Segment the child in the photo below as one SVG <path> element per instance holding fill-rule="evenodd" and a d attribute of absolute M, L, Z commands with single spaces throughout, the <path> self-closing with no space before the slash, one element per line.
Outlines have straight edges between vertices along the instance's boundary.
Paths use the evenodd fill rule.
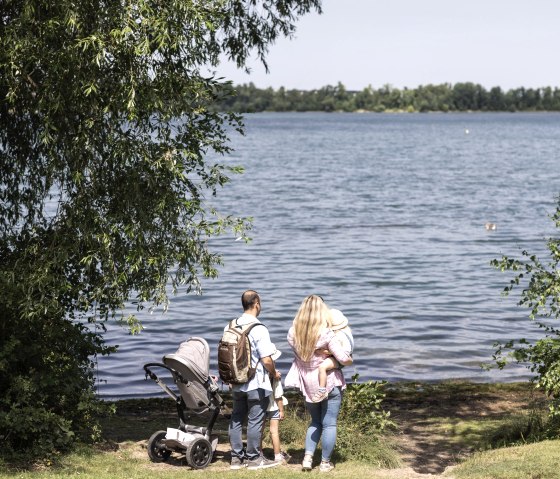
<path fill-rule="evenodd" d="M 281 450 L 281 447 L 279 433 L 279 422 L 284 419 L 284 406 L 288 404 L 288 400 L 283 395 L 283 390 L 281 381 L 277 379 L 272 379 L 272 393 L 270 396 L 270 402 L 267 410 L 267 414 L 270 420 L 269 428 L 274 452 L 274 462 L 286 462 L 290 459 L 289 455 Z M 281 352 L 277 350 L 271 356 L 275 362 L 280 357 Z"/>
<path fill-rule="evenodd" d="M 354 347 L 354 342 L 352 333 L 348 325 L 348 320 L 341 311 L 335 309 L 331 309 L 331 324 L 330 328 L 335 334 L 335 339 L 339 340 L 350 356 L 352 355 Z M 327 375 L 328 371 L 337 368 L 343 368 L 331 355 L 323 360 L 318 369 L 319 381 L 319 388 L 311 398 L 312 402 L 321 402 L 328 396 L 327 385 Z M 323 352 L 330 354 L 327 350 Z"/>

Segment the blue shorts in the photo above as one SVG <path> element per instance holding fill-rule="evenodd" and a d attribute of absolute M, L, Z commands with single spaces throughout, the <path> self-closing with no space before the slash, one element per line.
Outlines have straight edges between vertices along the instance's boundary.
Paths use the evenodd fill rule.
<path fill-rule="evenodd" d="M 267 411 L 267 417 L 271 420 L 280 420 L 280 411 L 278 410 L 274 410 L 276 411 Z"/>

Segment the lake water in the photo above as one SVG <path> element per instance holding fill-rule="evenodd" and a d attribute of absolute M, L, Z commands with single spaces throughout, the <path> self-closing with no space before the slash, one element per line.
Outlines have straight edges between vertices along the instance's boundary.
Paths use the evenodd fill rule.
<path fill-rule="evenodd" d="M 112 324 L 106 336 L 108 343 L 121 345 L 118 354 L 99 360 L 100 395 L 107 397 L 148 396 L 162 392 L 152 381 L 145 382 L 142 365 L 175 351 L 179 342 L 191 336 L 203 336 L 212 346 L 211 370 L 215 371 L 216 346 L 226 322 L 241 314 L 240 294 L 250 287 L 261 293 L 263 308 L 261 319 L 269 328 L 271 337 L 283 354 L 278 365 L 285 374 L 292 358 L 285 336 L 302 299 L 310 293 L 320 294 L 330 306 L 340 309 L 349 317 L 356 343 L 354 366 L 344 369 L 348 379 L 357 372 L 361 379 L 428 380 L 463 378 L 478 381 L 513 381 L 530 377 L 523 366 L 489 373 L 479 368 L 482 362 L 490 361 L 495 340 L 538 336 L 539 330 L 529 323 L 527 310 L 516 306 L 518 295 L 505 299 L 500 294 L 513 275 L 494 270 L 488 263 L 504 254 L 520 257 L 523 249 L 546 256 L 545 238 L 556 234 L 551 218 L 560 189 L 560 114 L 374 114 L 270 113 L 246 115 L 247 136 L 235 136 L 232 163 L 245 166 L 246 172 L 220 191 L 216 204 L 226 213 L 255 217 L 249 245 L 228 236 L 211 241 L 211 246 L 224 254 L 225 263 L 217 280 L 205 280 L 203 296 L 185 295 L 174 298 L 167 313 L 140 314 L 146 328 L 141 335 L 133 337 Z M 486 231 L 485 222 L 497 223 L 496 231 Z"/>

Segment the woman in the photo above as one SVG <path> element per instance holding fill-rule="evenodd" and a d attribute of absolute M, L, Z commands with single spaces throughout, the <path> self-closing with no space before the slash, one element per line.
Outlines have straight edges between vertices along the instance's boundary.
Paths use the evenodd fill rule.
<path fill-rule="evenodd" d="M 329 328 L 331 320 L 331 313 L 320 296 L 310 295 L 302 303 L 295 317 L 287 339 L 295 354 L 295 359 L 285 379 L 285 387 L 298 387 L 304 395 L 306 402 L 306 407 L 311 417 L 311 422 L 308 428 L 305 441 L 305 454 L 302 464 L 302 470 L 312 470 L 313 455 L 319 441 L 322 436 L 322 458 L 320 470 L 326 473 L 334 468 L 330 460 L 335 445 L 337 421 L 342 399 L 342 391 L 346 386 L 343 374 L 340 369 L 329 370 L 327 381 L 328 396 L 320 402 L 313 403 L 312 398 L 319 386 L 318 379 L 318 368 L 327 355 L 332 355 L 341 365 L 350 365 L 353 359 L 344 351 L 340 342 L 334 340 L 334 334 Z"/>

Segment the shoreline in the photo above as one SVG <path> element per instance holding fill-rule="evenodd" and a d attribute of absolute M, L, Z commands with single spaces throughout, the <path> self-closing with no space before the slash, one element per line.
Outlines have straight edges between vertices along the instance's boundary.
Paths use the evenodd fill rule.
<path fill-rule="evenodd" d="M 399 390 L 403 388 L 407 388 L 412 385 L 427 386 L 432 387 L 436 386 L 469 385 L 482 387 L 485 386 L 517 386 L 526 385 L 531 388 L 531 378 L 497 381 L 481 381 L 465 378 L 450 378 L 448 379 L 429 379 L 415 380 L 411 379 L 391 381 L 381 380 L 382 379 L 374 380 L 357 381 L 356 384 L 363 384 L 371 381 L 376 382 L 385 382 L 384 390 L 388 391 L 393 390 Z M 114 396 L 101 394 L 96 397 L 105 402 L 112 402 L 142 400 L 155 400 L 169 397 L 166 393 L 156 389 L 154 393 L 145 395 L 116 395 Z M 300 392 L 294 388 L 289 388 L 284 391 L 290 395 L 295 395 Z M 229 390 L 224 387 L 220 387 L 219 395 L 229 395 Z M 347 380 L 347 385 L 353 384 L 351 380 Z"/>
<path fill-rule="evenodd" d="M 291 113 L 296 114 L 313 114 L 322 113 L 330 115 L 335 114 L 346 114 L 381 115 L 386 114 L 390 115 L 401 114 L 410 114 L 427 115 L 431 114 L 444 115 L 462 114 L 466 115 L 477 114 L 495 114 L 512 115 L 527 114 L 531 115 L 538 114 L 552 114 L 550 115 L 560 114 L 560 110 L 519 110 L 513 111 L 501 110 L 497 111 L 481 110 L 433 110 L 423 111 L 417 110 L 409 111 L 404 109 L 396 110 L 389 109 L 384 111 L 364 110 L 351 110 L 353 111 L 337 110 L 328 111 L 322 110 L 273 110 L 251 111 L 234 111 L 234 113 L 238 113 L 242 115 L 255 114 L 287 114 Z M 218 110 L 224 112 L 227 110 Z"/>

